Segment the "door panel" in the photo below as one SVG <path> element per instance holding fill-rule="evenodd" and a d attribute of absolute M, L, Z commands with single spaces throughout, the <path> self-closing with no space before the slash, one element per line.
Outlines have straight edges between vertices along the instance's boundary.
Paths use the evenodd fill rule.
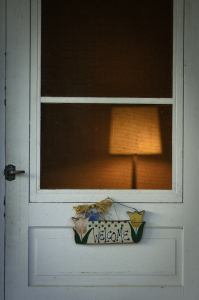
<path fill-rule="evenodd" d="M 163 203 L 156 204 L 152 203 L 164 194 L 151 194 L 147 191 L 141 192 L 143 198 L 139 198 L 140 191 L 134 192 L 135 201 L 131 194 L 125 194 L 126 201 L 137 202 L 132 204 L 139 210 L 145 209 L 146 213 L 144 217 L 147 225 L 142 241 L 139 245 L 85 246 L 75 245 L 73 239 L 73 230 L 68 222 L 73 213 L 72 208 L 74 202 L 99 201 L 107 196 L 107 191 L 100 193 L 94 197 L 91 191 L 89 194 L 79 192 L 77 196 L 73 197 L 71 191 L 67 193 L 54 190 L 50 195 L 47 190 L 39 195 L 41 201 L 46 203 L 37 203 L 35 190 L 37 190 L 35 169 L 31 166 L 37 165 L 37 159 L 31 161 L 30 182 L 33 178 L 34 195 L 29 192 L 29 119 L 30 29 L 30 3 L 22 0 L 7 0 L 7 7 L 7 139 L 6 143 L 7 153 L 6 163 L 16 164 L 17 168 L 27 171 L 24 175 L 17 176 L 15 181 L 6 183 L 6 300 L 37 299 L 94 299 L 98 300 L 103 298 L 120 299 L 128 299 L 133 297 L 141 300 L 146 298 L 150 300 L 167 299 L 179 300 L 196 299 L 199 293 L 198 280 L 198 249 L 199 245 L 198 232 L 198 182 L 199 178 L 198 159 L 199 143 L 197 137 L 199 122 L 198 114 L 199 110 L 198 96 L 199 90 L 197 82 L 199 68 L 198 63 L 199 42 L 194 38 L 198 33 L 198 19 L 197 12 L 199 8 L 199 4 L 191 0 L 185 2 L 185 61 L 186 65 L 185 72 L 184 155 L 184 168 L 183 201 L 180 193 L 180 203 L 169 203 L 176 188 L 164 198 Z M 31 123 L 39 124 L 40 109 L 36 105 L 37 115 L 34 111 L 30 111 Z M 125 218 L 125 210 L 117 207 L 117 212 L 120 218 Z M 37 134 L 33 132 L 32 143 L 38 147 Z M 31 74 L 31 87 L 35 89 L 34 70 Z M 173 137 L 176 144 L 178 144 L 178 127 Z M 181 155 L 177 155 L 175 163 L 179 163 L 182 159 Z M 144 201 L 149 194 L 151 198 L 149 204 Z M 35 146 L 33 151 L 31 147 L 31 157 L 35 157 Z M 34 93 L 30 100 L 36 104 Z M 32 195 L 35 203 L 28 203 Z M 59 203 L 61 198 L 64 203 Z M 36 122 L 34 115 L 38 118 Z"/>
<path fill-rule="evenodd" d="M 29 286 L 36 286 L 40 285 L 51 286 L 85 286 L 87 282 L 91 286 L 119 286 L 143 286 L 147 285 L 154 286 L 183 286 L 183 254 L 182 250 L 183 246 L 183 206 L 179 204 L 156 204 L 155 206 L 150 204 L 144 204 L 146 212 L 144 219 L 147 225 L 141 242 L 136 245 L 108 245 L 110 246 L 98 245 L 89 246 L 87 245 L 81 246 L 74 244 L 74 234 L 72 228 L 72 223 L 70 220 L 73 204 L 62 204 L 30 203 L 29 224 Z M 127 215 L 125 211 L 116 205 L 117 212 L 121 219 L 126 219 Z M 116 213 L 113 207 L 110 214 L 110 219 L 117 219 Z M 135 205 L 139 211 L 143 208 L 143 204 Z"/>
<path fill-rule="evenodd" d="M 97 244 L 92 247 L 86 246 L 78 247 L 74 242 L 74 236 L 72 228 L 58 227 L 52 228 L 47 227 L 43 228 L 30 228 L 29 233 L 29 286 L 81 286 L 144 286 L 182 286 L 182 261 L 182 243 L 183 229 L 167 228 L 146 228 L 142 242 L 137 245 L 110 245 L 106 247 Z"/>

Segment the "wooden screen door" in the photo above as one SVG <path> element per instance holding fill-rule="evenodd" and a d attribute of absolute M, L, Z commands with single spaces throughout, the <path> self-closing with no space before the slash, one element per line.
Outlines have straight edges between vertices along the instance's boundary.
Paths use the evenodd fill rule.
<path fill-rule="evenodd" d="M 45 90 L 40 92 L 40 70 L 41 2 L 36 0 L 31 1 L 19 0 L 7 0 L 6 23 L 7 36 L 6 41 L 6 163 L 16 165 L 17 169 L 26 171 L 13 181 L 6 181 L 6 235 L 5 300 L 27 300 L 40 299 L 57 300 L 69 299 L 102 299 L 108 297 L 112 299 L 171 299 L 175 300 L 188 299 L 196 299 L 199 293 L 198 286 L 199 271 L 198 264 L 198 249 L 199 245 L 198 230 L 198 201 L 199 185 L 198 155 L 199 143 L 198 139 L 199 115 L 198 87 L 199 69 L 198 63 L 199 43 L 197 37 L 199 33 L 198 24 L 198 16 L 199 4 L 192 0 L 182 1 L 173 1 L 173 12 L 174 20 L 172 80 L 173 94 L 169 93 L 169 97 L 161 96 L 163 105 L 172 105 L 172 187 L 164 190 L 133 189 L 82 189 L 55 187 L 48 186 L 49 180 L 40 180 L 40 126 L 41 106 L 46 107 L 49 103 L 76 104 L 89 103 L 127 105 L 138 104 L 142 105 L 161 104 L 159 99 L 148 98 L 144 95 L 131 98 L 127 94 L 121 100 L 121 95 L 115 99 L 100 96 L 95 92 L 94 98 L 86 97 L 80 99 L 72 93 L 68 97 L 57 95 L 52 97 L 45 94 Z M 102 201 L 107 196 L 141 210 L 145 210 L 146 229 L 141 244 L 135 245 L 80 246 L 74 243 L 70 219 L 74 214 L 72 207 L 77 203 Z M 121 219 L 126 218 L 125 213 L 118 207 L 118 214 Z M 184 52 L 184 74 L 182 69 Z M 73 7 L 74 1 L 67 1 Z M 96 1 L 96 5 L 100 6 L 100 1 Z M 184 40 L 183 35 L 183 19 L 184 21 Z"/>

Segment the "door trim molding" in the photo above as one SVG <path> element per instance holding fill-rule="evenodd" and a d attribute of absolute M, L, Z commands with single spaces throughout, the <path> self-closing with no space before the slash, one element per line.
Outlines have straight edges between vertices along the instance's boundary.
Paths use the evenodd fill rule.
<path fill-rule="evenodd" d="M 0 170 L 1 168 L 0 176 L 0 182 L 2 183 L 0 186 L 0 229 L 1 227 L 0 234 L 0 290 L 0 299 L 4 300 L 4 259 L 5 255 L 4 248 L 4 242 L 5 224 L 5 220 L 4 216 L 5 212 L 4 200 L 5 194 L 5 180 L 3 172 L 5 165 L 5 95 L 5 54 L 6 50 L 5 39 L 5 32 L 6 10 L 5 12 L 6 7 L 5 0 L 0 0 L 0 41 L 1 39 L 0 48 L 0 66 L 1 64 L 0 73 L 0 100 L 1 98 L 0 105 L 0 154 L 1 152 L 0 160 Z"/>

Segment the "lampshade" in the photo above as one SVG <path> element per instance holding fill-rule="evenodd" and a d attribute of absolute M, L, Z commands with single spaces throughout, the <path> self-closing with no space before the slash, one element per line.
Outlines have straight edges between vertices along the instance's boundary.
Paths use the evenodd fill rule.
<path fill-rule="evenodd" d="M 148 155 L 161 154 L 162 152 L 161 135 L 160 131 L 159 112 L 157 106 L 145 105 L 140 106 L 138 105 L 117 106 L 112 108 L 111 119 L 110 132 L 110 136 L 109 153 L 113 155 Z"/>

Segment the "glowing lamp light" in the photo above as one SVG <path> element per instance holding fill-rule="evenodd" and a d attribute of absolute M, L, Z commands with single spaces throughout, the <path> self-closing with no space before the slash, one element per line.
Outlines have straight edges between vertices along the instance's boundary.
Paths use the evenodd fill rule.
<path fill-rule="evenodd" d="M 128 105 L 124 106 L 116 106 L 112 108 L 111 119 L 110 131 L 110 135 L 109 154 L 114 155 L 133 155 L 133 188 L 136 188 L 136 155 L 156 155 L 162 153 L 162 148 L 160 127 L 159 116 L 159 111 L 157 106 L 147 106 L 143 105 L 141 106 L 137 105 L 131 106 Z"/>

